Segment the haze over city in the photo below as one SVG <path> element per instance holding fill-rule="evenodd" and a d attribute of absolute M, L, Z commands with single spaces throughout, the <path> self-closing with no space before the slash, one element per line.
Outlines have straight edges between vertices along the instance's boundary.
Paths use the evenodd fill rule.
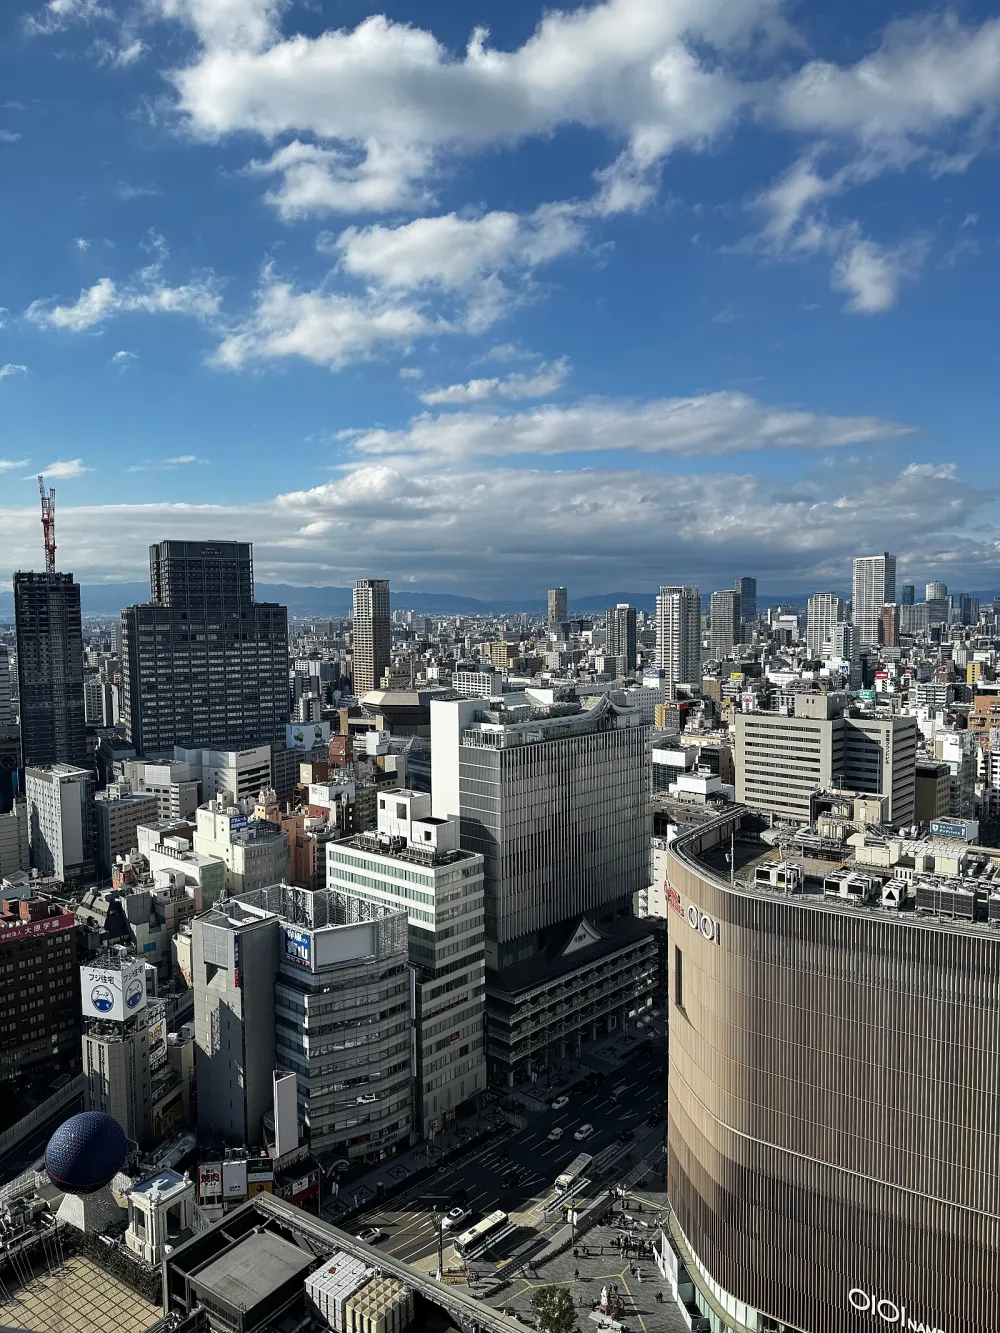
<path fill-rule="evenodd" d="M 752 567 L 765 595 L 847 587 L 853 553 L 892 548 L 906 577 L 984 590 L 999 586 L 994 435 L 996 237 L 993 129 L 1000 91 L 997 18 L 986 3 L 898 12 L 886 3 L 799 7 L 776 0 L 622 0 L 545 15 L 538 4 L 283 4 L 273 0 L 52 0 L 6 5 L 0 20 L 0 158 L 5 186 L 0 344 L 0 517 L 5 569 L 30 567 L 38 544 L 35 474 L 58 487 L 60 541 L 80 582 L 141 581 L 149 542 L 214 534 L 254 540 L 256 577 L 268 583 L 344 586 L 373 571 L 421 591 L 539 598 L 553 581 L 581 594 L 654 589 L 666 579 L 717 587 Z"/>

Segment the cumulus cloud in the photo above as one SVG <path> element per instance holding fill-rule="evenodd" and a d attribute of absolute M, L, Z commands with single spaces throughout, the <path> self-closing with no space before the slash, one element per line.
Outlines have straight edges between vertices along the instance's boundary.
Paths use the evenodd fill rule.
<path fill-rule="evenodd" d="M 219 285 L 212 274 L 174 288 L 164 281 L 160 265 L 154 264 L 143 269 L 122 287 L 109 277 L 101 278 L 89 288 L 83 289 L 75 302 L 61 306 L 55 299 L 37 300 L 27 308 L 26 317 L 38 327 L 83 332 L 101 324 L 117 314 L 136 312 L 182 314 L 205 320 L 217 315 L 220 305 Z"/>
<path fill-rule="evenodd" d="M 402 459 L 435 455 L 444 458 L 538 456 L 621 452 L 691 456 L 719 456 L 757 450 L 822 450 L 903 438 L 913 432 L 911 426 L 872 417 L 842 417 L 768 406 L 743 393 L 728 391 L 687 398 L 666 399 L 640 404 L 591 399 L 566 408 L 545 406 L 517 413 L 469 412 L 419 416 L 404 430 L 373 429 L 357 435 L 353 445 L 358 454 L 391 456 Z"/>
<path fill-rule="evenodd" d="M 0 380 L 27 374 L 27 368 L 25 365 L 13 363 L 7 363 L 0 366 Z"/>
<path fill-rule="evenodd" d="M 419 396 L 426 405 L 461 405 L 495 398 L 518 399 L 541 398 L 558 391 L 565 383 L 572 371 L 567 357 L 552 363 L 540 365 L 534 374 L 512 374 L 505 377 L 486 377 L 425 392 Z"/>

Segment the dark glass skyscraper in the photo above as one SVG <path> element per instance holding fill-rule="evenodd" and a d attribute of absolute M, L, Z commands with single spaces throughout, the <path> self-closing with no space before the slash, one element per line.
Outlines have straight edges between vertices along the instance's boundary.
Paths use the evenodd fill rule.
<path fill-rule="evenodd" d="M 287 609 L 277 604 L 254 602 L 251 544 L 232 541 L 206 542 L 165 541 L 150 547 L 150 603 L 129 607 L 122 611 L 123 718 L 130 740 L 140 754 L 167 749 L 175 745 L 229 749 L 283 742 L 288 715 Z"/>
<path fill-rule="evenodd" d="M 742 577 L 737 580 L 735 590 L 739 598 L 739 620 L 742 627 L 752 626 L 757 621 L 757 582 L 755 577 Z"/>
<path fill-rule="evenodd" d="M 22 754 L 24 767 L 62 763 L 85 768 L 90 766 L 86 737 L 83 682 L 83 660 L 80 587 L 69 573 L 15 572 L 14 589 Z"/>
<path fill-rule="evenodd" d="M 625 674 L 635 672 L 637 664 L 637 632 L 635 607 L 620 602 L 617 606 L 608 609 L 606 616 L 606 655 L 622 658 L 621 668 Z"/>

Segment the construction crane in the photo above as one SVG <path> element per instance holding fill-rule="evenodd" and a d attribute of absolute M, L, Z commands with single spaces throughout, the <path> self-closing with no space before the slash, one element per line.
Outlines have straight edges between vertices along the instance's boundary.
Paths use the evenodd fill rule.
<path fill-rule="evenodd" d="M 55 530 L 55 489 L 51 488 L 46 492 L 43 475 L 39 475 L 38 479 L 41 502 L 41 520 L 43 528 L 45 552 L 46 572 L 52 574 L 55 570 L 55 555 L 56 551 Z"/>

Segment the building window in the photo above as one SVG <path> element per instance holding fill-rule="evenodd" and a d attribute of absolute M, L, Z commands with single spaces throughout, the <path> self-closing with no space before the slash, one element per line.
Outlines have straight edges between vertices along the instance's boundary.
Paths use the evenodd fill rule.
<path fill-rule="evenodd" d="M 674 1001 L 677 1007 L 684 1009 L 683 978 L 683 955 L 679 946 L 674 946 Z"/>

